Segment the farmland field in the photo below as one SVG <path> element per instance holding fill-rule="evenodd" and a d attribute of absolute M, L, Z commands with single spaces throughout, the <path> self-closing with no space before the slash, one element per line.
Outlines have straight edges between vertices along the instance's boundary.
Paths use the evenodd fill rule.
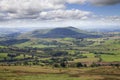
<path fill-rule="evenodd" d="M 91 38 L 82 38 L 84 39 L 69 38 L 65 37 L 67 38 L 38 38 L 20 39 L 22 38 L 8 40 L 10 39 L 1 39 L 0 44 L 0 80 L 120 80 L 120 53 L 120 38 L 118 37 L 111 37 Z M 16 42 L 11 42 L 11 41 L 15 41 Z"/>

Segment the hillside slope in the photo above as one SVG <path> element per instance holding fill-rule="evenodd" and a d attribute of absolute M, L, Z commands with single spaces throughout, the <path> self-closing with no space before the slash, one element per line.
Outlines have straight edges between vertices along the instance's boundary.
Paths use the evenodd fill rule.
<path fill-rule="evenodd" d="M 100 37 L 100 35 L 95 34 L 87 32 L 87 31 L 80 30 L 76 28 L 72 27 L 67 27 L 63 28 L 59 28 L 49 29 L 45 29 L 37 30 L 23 34 L 18 37 L 26 37 L 41 38 L 63 38 L 67 37 L 76 38 L 93 38 Z"/>

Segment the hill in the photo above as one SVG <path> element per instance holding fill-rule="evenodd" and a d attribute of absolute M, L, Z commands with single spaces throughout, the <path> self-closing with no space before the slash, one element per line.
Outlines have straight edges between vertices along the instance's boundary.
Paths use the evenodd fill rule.
<path fill-rule="evenodd" d="M 42 38 L 63 38 L 67 37 L 76 38 L 96 38 L 101 36 L 99 35 L 98 35 L 94 33 L 95 34 L 85 31 L 72 27 L 63 27 L 65 28 L 60 28 L 48 29 L 44 29 L 36 30 L 23 34 L 19 36 L 22 37 L 27 37 Z"/>
<path fill-rule="evenodd" d="M 19 34 L 27 32 L 34 30 L 34 28 L 14 28 L 2 27 L 4 28 L 0 28 L 0 37 L 5 37 L 7 38 L 10 37 L 8 38 L 13 37 L 11 38 L 16 37 L 19 35 Z"/>

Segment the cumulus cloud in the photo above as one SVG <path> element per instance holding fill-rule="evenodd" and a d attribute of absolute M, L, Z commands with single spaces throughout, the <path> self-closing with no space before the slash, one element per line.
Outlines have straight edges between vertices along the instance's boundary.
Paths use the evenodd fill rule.
<path fill-rule="evenodd" d="M 66 0 L 67 3 L 74 4 L 81 4 L 86 2 L 86 0 Z"/>
<path fill-rule="evenodd" d="M 4 14 L 0 14 L 0 18 L 6 20 L 10 20 L 23 19 L 27 19 L 25 20 L 30 19 L 43 20 L 41 21 L 48 20 L 65 20 L 70 19 L 70 20 L 74 19 L 72 20 L 83 19 L 81 20 L 86 19 L 91 15 L 92 15 L 92 13 L 87 11 L 82 11 L 77 9 L 67 10 L 57 9 L 59 10 L 46 11 L 42 11 L 38 13 L 39 12 L 33 13 L 35 14 L 31 13 L 26 13 L 25 15 L 23 11 L 23 13 L 7 13 L 6 15 Z"/>
<path fill-rule="evenodd" d="M 120 4 L 120 0 L 87 0 L 90 2 L 95 5 L 100 6 L 109 5 Z"/>
<path fill-rule="evenodd" d="M 86 11 L 76 10 L 67 10 L 66 11 L 65 6 L 66 8 L 65 3 L 74 4 L 79 3 L 79 4 L 84 2 L 86 0 L 0 0 L 0 19 L 3 20 L 7 20 L 22 19 L 33 19 L 46 20 L 61 19 L 87 19 L 87 18 L 90 13 L 91 12 Z"/>
<path fill-rule="evenodd" d="M 0 21 L 1 23 L 7 21 L 11 23 L 9 24 L 13 24 L 10 22 L 20 21 L 20 25 L 21 23 L 21 21 L 26 23 L 30 21 L 33 23 L 33 20 L 37 22 L 38 21 L 39 23 L 43 21 L 54 21 L 58 22 L 63 21 L 65 23 L 64 21 L 71 21 L 67 23 L 70 24 L 75 24 L 73 25 L 77 24 L 75 22 L 78 22 L 88 20 L 89 23 L 90 19 L 89 21 L 90 17 L 92 22 L 91 23 L 92 25 L 94 21 L 92 21 L 92 19 L 95 19 L 95 17 L 92 17 L 95 14 L 89 11 L 85 11 L 76 9 L 70 9 L 68 10 L 66 3 L 69 4 L 80 4 L 78 5 L 88 2 L 98 6 L 108 5 L 119 4 L 120 2 L 120 0 L 0 0 Z M 120 17 L 116 16 L 117 17 L 113 16 L 115 17 L 102 18 L 101 17 L 100 22 L 104 23 L 108 23 L 108 24 L 112 23 L 119 24 L 120 20 Z M 83 24 L 88 25 L 90 24 L 83 23 Z M 72 22 L 74 19 L 74 23 L 72 23 Z M 95 20 L 97 21 L 98 19 Z M 99 20 L 98 23 L 99 25 Z M 45 24 L 47 24 L 46 22 Z"/>
<path fill-rule="evenodd" d="M 84 2 L 86 0 L 0 0 L 0 11 L 6 12 L 15 13 L 22 11 L 33 11 L 31 12 L 35 11 L 33 12 L 38 12 L 42 10 L 47 10 L 58 9 L 62 9 L 66 7 L 65 4 L 66 3 L 71 3 L 72 4 L 79 3 L 79 4 Z"/>
<path fill-rule="evenodd" d="M 34 10 L 38 10 L 38 11 L 50 9 L 57 9 L 64 8 L 65 7 L 62 0 L 61 1 L 59 0 L 0 0 L 0 9 L 4 11 L 13 12 L 13 11 L 16 12 L 20 10 L 30 10 L 28 9 Z"/>
<path fill-rule="evenodd" d="M 72 20 L 77 19 L 87 19 L 87 17 L 89 17 L 92 13 L 87 11 L 83 11 L 76 9 L 72 9 L 74 10 L 56 10 L 45 12 L 41 12 L 40 15 L 40 19 L 45 20 L 49 20 L 53 19 L 51 20 L 55 19 L 59 20 L 70 19 L 74 19 Z"/>
<path fill-rule="evenodd" d="M 54 1 L 46 0 L 0 0 L 0 13 L 4 14 L 6 16 L 0 15 L 0 17 L 1 19 L 8 20 L 16 18 L 22 19 L 24 18 L 29 19 L 36 18 L 39 14 L 41 11 L 45 10 L 60 9 L 64 8 L 66 6 L 58 0 Z"/>

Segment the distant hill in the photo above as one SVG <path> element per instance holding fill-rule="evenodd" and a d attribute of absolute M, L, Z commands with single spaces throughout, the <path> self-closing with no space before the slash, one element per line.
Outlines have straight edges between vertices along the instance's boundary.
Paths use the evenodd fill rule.
<path fill-rule="evenodd" d="M 35 29 L 29 28 L 10 28 L 2 27 L 4 28 L 0 28 L 0 37 L 15 37 L 22 33 L 27 32 L 34 30 Z"/>
<path fill-rule="evenodd" d="M 45 29 L 35 30 L 21 35 L 18 37 L 26 37 L 41 38 L 63 38 L 67 37 L 76 38 L 93 38 L 102 37 L 99 35 L 95 34 L 85 31 L 72 27 L 66 27 L 62 28 L 58 28 L 50 29 Z"/>
<path fill-rule="evenodd" d="M 88 29 L 86 30 L 91 31 L 102 32 L 100 33 L 105 32 L 105 33 L 112 32 L 120 32 L 120 27 L 118 26 L 119 27 L 115 27 L 105 28 L 107 27 L 103 28 L 98 28 Z"/>

